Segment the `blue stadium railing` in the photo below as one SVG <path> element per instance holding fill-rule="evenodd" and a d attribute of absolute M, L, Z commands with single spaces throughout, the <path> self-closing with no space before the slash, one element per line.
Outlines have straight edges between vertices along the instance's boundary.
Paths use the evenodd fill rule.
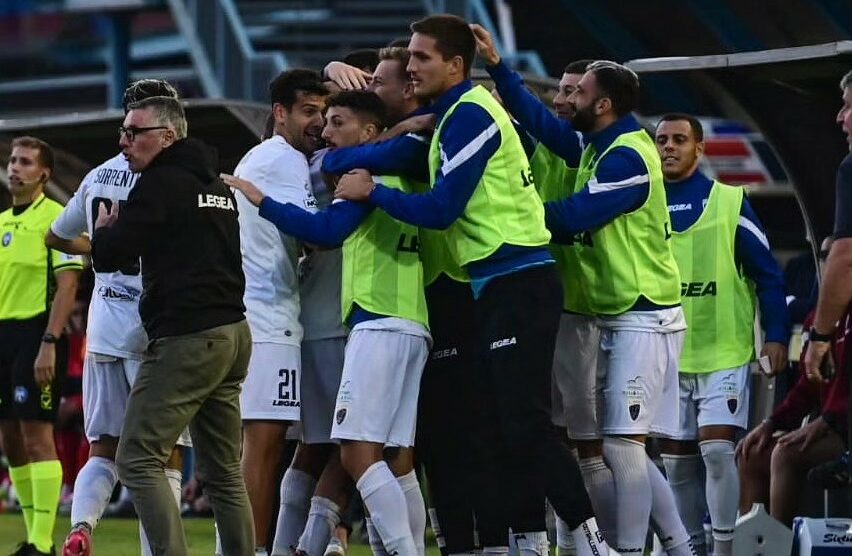
<path fill-rule="evenodd" d="M 167 0 L 172 15 L 182 35 L 186 38 L 191 58 L 206 96 L 212 98 L 227 98 L 262 101 L 266 99 L 269 79 L 287 67 L 287 62 L 284 54 L 268 52 L 259 53 L 254 50 L 245 27 L 240 18 L 233 0 Z"/>

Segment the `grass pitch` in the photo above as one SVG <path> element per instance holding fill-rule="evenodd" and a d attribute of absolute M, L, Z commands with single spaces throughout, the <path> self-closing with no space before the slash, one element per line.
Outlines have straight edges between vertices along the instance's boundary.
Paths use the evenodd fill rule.
<path fill-rule="evenodd" d="M 121 556 L 136 556 L 140 554 L 138 532 L 138 522 L 134 519 L 106 518 L 100 522 L 94 533 L 93 542 L 94 553 L 98 555 Z M 191 518 L 183 520 L 190 556 L 211 556 L 214 552 L 214 528 L 212 519 Z M 23 517 L 18 513 L 0 514 L 0 556 L 4 556 L 12 552 L 25 536 Z M 70 527 L 69 518 L 59 516 L 57 522 L 54 537 L 58 552 Z M 367 556 L 371 554 L 369 547 L 353 543 L 347 553 L 352 556 Z M 427 548 L 427 556 L 439 556 L 438 549 L 434 545 Z"/>

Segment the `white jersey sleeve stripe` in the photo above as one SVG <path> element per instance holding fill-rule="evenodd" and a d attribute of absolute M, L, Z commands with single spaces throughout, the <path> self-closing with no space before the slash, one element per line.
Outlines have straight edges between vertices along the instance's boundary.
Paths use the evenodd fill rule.
<path fill-rule="evenodd" d="M 481 150 L 488 140 L 500 131 L 496 123 L 493 123 L 450 159 L 447 160 L 442 148 L 442 159 L 444 162 L 441 169 L 444 176 L 446 176 L 452 171 L 463 164 Z"/>
<path fill-rule="evenodd" d="M 740 216 L 739 221 L 739 226 L 743 228 L 749 232 L 756 237 L 759 242 L 768 250 L 770 250 L 770 246 L 768 240 L 766 236 L 759 228 L 756 224 L 744 216 Z"/>
<path fill-rule="evenodd" d="M 592 177 L 588 182 L 589 191 L 593 194 L 620 189 L 626 187 L 641 185 L 649 182 L 649 177 L 648 173 L 643 175 L 638 175 L 615 182 L 598 182 L 596 178 Z"/>

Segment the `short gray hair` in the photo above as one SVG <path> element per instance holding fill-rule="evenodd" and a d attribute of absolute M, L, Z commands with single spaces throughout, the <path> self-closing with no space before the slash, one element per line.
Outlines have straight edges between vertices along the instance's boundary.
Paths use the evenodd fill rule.
<path fill-rule="evenodd" d="M 840 82 L 840 89 L 843 90 L 852 87 L 852 70 L 848 71 L 842 78 Z"/>
<path fill-rule="evenodd" d="M 181 102 L 176 98 L 164 96 L 156 96 L 146 98 L 128 105 L 128 110 L 145 109 L 152 109 L 158 125 L 172 127 L 175 131 L 177 139 L 184 139 L 187 135 L 187 123 L 183 106 Z"/>

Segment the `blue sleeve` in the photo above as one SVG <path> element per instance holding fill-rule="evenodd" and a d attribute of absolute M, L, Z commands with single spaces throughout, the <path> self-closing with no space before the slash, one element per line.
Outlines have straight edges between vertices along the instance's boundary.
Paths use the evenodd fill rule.
<path fill-rule="evenodd" d="M 315 213 L 309 212 L 291 203 L 280 203 L 268 197 L 264 197 L 259 207 L 259 215 L 274 224 L 282 233 L 296 237 L 304 241 L 326 247 L 339 247 L 345 240 L 361 223 L 370 213 L 373 209 L 369 204 L 346 201 L 333 203 L 325 210 Z"/>
<path fill-rule="evenodd" d="M 486 165 L 501 143 L 500 131 L 496 123 L 484 109 L 472 103 L 464 103 L 455 110 L 452 116 L 443 126 L 440 142 L 442 166 L 437 175 L 435 184 L 429 192 L 422 194 L 407 194 L 380 184 L 371 192 L 370 201 L 398 220 L 420 227 L 444 230 L 460 217 L 483 175 Z"/>
<path fill-rule="evenodd" d="M 569 242 L 574 234 L 599 229 L 622 214 L 633 211 L 644 203 L 649 194 L 649 178 L 647 168 L 638 153 L 631 149 L 615 148 L 608 153 L 600 160 L 595 175 L 579 192 L 564 199 L 545 203 L 545 211 L 546 225 L 553 234 L 553 241 L 557 243 Z"/>
<path fill-rule="evenodd" d="M 788 343 L 790 322 L 784 287 L 783 272 L 772 254 L 762 225 L 747 200 L 744 198 L 741 210 L 740 220 L 735 239 L 735 257 L 737 264 L 741 266 L 746 276 L 755 283 L 757 296 L 760 309 L 762 325 L 765 332 L 765 341 L 779 342 L 784 344 Z"/>
<path fill-rule="evenodd" d="M 428 162 L 429 142 L 422 137 L 413 134 L 409 134 L 381 142 L 350 147 L 332 149 L 325 156 L 322 163 L 322 171 L 332 174 L 340 175 L 357 168 L 363 168 L 375 175 L 400 175 L 420 181 L 428 181 Z"/>
<path fill-rule="evenodd" d="M 582 145 L 579 136 L 569 123 L 554 116 L 546 106 L 534 95 L 525 88 L 521 76 L 512 70 L 501 61 L 496 66 L 485 66 L 494 81 L 498 91 L 508 112 L 519 122 L 522 127 L 554 153 L 563 158 L 569 167 L 578 167 L 582 151 Z"/>

